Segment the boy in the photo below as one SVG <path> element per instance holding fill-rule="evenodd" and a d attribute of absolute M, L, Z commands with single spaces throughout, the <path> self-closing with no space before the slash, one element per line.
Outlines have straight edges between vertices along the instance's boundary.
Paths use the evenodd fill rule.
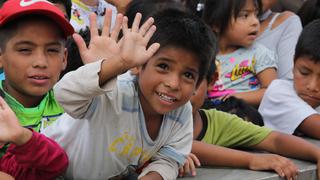
<path fill-rule="evenodd" d="M 31 128 L 38 132 L 47 126 L 63 113 L 63 109 L 56 101 L 53 94 L 52 88 L 58 79 L 60 73 L 66 65 L 66 59 L 67 55 L 65 47 L 66 38 L 74 32 L 72 27 L 64 17 L 63 13 L 56 7 L 47 1 L 31 0 L 33 1 L 8 0 L 3 6 L 0 11 L 0 66 L 2 66 L 6 75 L 6 80 L 0 82 L 0 89 L 5 92 L 5 100 L 15 113 L 23 127 Z M 5 148 L 0 149 L 0 158 L 5 152 Z"/>
<path fill-rule="evenodd" d="M 320 44 L 320 33 L 318 29 L 320 26 L 320 21 L 318 20 L 305 27 L 299 38 L 295 51 L 293 74 L 293 81 L 281 80 L 275 80 L 268 88 L 262 100 L 259 111 L 263 117 L 265 126 L 266 126 L 278 131 L 290 134 L 301 133 L 314 138 L 320 139 L 320 130 L 319 132 L 320 124 L 320 114 L 315 110 L 320 104 L 320 56 L 319 52 Z"/>
<path fill-rule="evenodd" d="M 139 29 L 141 14 L 137 14 L 130 31 L 127 26 L 127 18 L 124 18 L 123 28 L 124 36 L 120 42 L 116 41 L 121 24 L 121 15 L 119 15 L 111 35 L 112 42 L 109 37 L 109 27 L 111 23 L 111 11 L 107 11 L 105 25 L 101 36 L 97 35 L 96 23 L 92 23 L 91 32 L 91 41 L 88 50 L 79 36 L 74 36 L 79 48 L 82 59 L 104 59 L 107 48 L 115 52 L 113 56 L 107 55 L 108 59 L 84 65 L 77 70 L 66 74 L 59 82 L 55 88 L 56 96 L 58 100 L 72 117 L 82 119 L 77 120 L 65 115 L 45 130 L 45 134 L 55 139 L 66 151 L 69 157 L 70 163 L 67 173 L 67 178 L 82 179 L 106 179 L 121 174 L 128 166 L 140 168 L 144 167 L 139 177 L 141 179 L 176 179 L 178 172 L 178 166 L 183 165 L 185 158 L 191 149 L 192 137 L 192 109 L 188 102 L 199 83 L 205 75 L 209 61 L 213 58 L 212 54 L 215 44 L 210 29 L 196 17 L 177 10 L 167 10 L 157 13 L 154 17 L 157 30 L 153 36 L 155 29 L 152 18 L 148 19 Z M 133 67 L 137 67 L 137 76 L 128 78 L 122 77 L 117 79 L 117 76 Z M 106 48 L 95 43 L 107 41 Z M 150 48 L 145 50 L 148 43 Z M 160 43 L 162 47 L 158 50 Z"/>
<path fill-rule="evenodd" d="M 6 173 L 17 179 L 32 179 L 51 180 L 62 174 L 67 169 L 68 161 L 68 157 L 62 148 L 54 141 L 36 132 L 26 128 L 21 127 L 17 118 L 14 113 L 9 107 L 4 100 L 0 96 L 0 143 L 10 142 L 11 143 L 6 154 L 0 159 L 0 179 L 4 179 L 2 172 Z"/>
<path fill-rule="evenodd" d="M 287 135 L 272 131 L 264 127 L 257 126 L 247 122 L 233 115 L 213 109 L 209 110 L 199 110 L 206 97 L 207 87 L 209 78 L 203 80 L 196 92 L 191 101 L 193 107 L 194 127 L 194 140 L 192 148 L 192 153 L 189 157 L 187 162 L 184 167 L 180 172 L 180 176 L 185 172 L 191 171 L 192 175 L 195 175 L 194 164 L 199 165 L 224 166 L 247 168 L 254 170 L 274 170 L 282 177 L 286 177 L 286 179 L 295 178 L 298 172 L 298 168 L 288 159 L 279 155 L 267 154 L 251 153 L 225 148 L 223 147 L 238 148 L 248 148 L 257 149 L 301 159 L 316 162 L 318 166 L 318 174 L 319 176 L 320 156 L 320 149 L 314 145 L 304 140 L 291 135 Z M 196 162 L 198 157 L 201 162 Z M 214 146 L 217 145 L 224 147 Z"/>

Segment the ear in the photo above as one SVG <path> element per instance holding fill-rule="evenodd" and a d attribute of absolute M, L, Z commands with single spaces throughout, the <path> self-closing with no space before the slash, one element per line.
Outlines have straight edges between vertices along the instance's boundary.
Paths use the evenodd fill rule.
<path fill-rule="evenodd" d="M 67 48 L 64 48 L 64 53 L 63 58 L 62 62 L 63 60 L 62 64 L 62 68 L 61 71 L 65 70 L 67 65 L 67 62 L 68 52 Z"/>
<path fill-rule="evenodd" d="M 3 56 L 2 49 L 0 49 L 0 68 L 3 68 Z"/>

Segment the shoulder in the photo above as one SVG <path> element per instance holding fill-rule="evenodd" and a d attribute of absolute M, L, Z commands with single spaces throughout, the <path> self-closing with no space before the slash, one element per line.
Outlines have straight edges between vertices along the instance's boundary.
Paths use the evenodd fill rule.
<path fill-rule="evenodd" d="M 283 24 L 287 21 L 293 21 L 300 22 L 300 20 L 298 16 L 294 13 L 289 11 L 285 11 L 281 13 L 276 19 L 272 26 L 272 30 L 273 29 L 279 26 L 279 25 Z M 294 22 L 290 22 L 290 24 L 292 23 Z"/>

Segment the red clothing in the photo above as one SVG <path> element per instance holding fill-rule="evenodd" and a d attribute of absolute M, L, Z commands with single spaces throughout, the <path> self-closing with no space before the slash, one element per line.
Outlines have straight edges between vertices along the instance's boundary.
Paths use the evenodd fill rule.
<path fill-rule="evenodd" d="M 21 146 L 17 146 L 13 144 L 10 145 L 6 153 L 0 160 L 0 170 L 12 176 L 17 180 L 51 180 L 62 174 L 66 169 L 68 165 L 68 158 L 66 154 L 62 148 L 54 141 L 39 133 L 33 131 L 33 135 L 31 139 L 25 144 Z"/>

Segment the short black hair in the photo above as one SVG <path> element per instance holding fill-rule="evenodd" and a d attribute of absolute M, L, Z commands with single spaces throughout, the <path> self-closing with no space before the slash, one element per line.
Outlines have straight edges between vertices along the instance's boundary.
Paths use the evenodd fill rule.
<path fill-rule="evenodd" d="M 71 10 L 72 4 L 71 0 L 47 0 L 50 2 L 56 4 L 60 4 L 64 6 L 66 10 L 67 16 L 68 16 L 67 19 L 70 20 L 71 16 Z"/>
<path fill-rule="evenodd" d="M 12 20 L 6 24 L 0 27 L 0 47 L 1 51 L 5 51 L 7 42 L 13 37 L 17 34 L 18 30 L 20 27 L 22 23 L 26 23 L 30 21 L 30 22 L 37 21 L 50 22 L 56 25 L 60 35 L 63 42 L 64 43 L 65 42 L 65 38 L 64 33 L 61 29 L 59 25 L 47 16 L 41 16 L 34 14 L 31 14 L 27 15 L 21 16 Z"/>
<path fill-rule="evenodd" d="M 206 0 L 204 8 L 203 17 L 204 21 L 212 28 L 215 27 L 220 35 L 224 33 L 230 24 L 231 20 L 234 18 L 238 17 L 239 13 L 243 9 L 245 5 L 248 0 Z M 259 12 L 261 11 L 261 6 L 260 2 L 256 0 L 251 0 L 255 2 L 254 3 Z"/>
<path fill-rule="evenodd" d="M 304 28 L 298 40 L 295 50 L 294 63 L 299 58 L 303 57 L 307 57 L 311 59 L 312 61 L 316 63 L 320 63 L 320 53 L 319 48 L 320 50 L 320 33 L 319 28 L 320 30 L 320 19 L 313 21 L 306 26 Z"/>
<path fill-rule="evenodd" d="M 305 26 L 312 21 L 316 19 L 320 18 L 320 1 L 318 0 L 306 0 L 298 11 L 297 14 L 300 17 L 303 28 Z"/>
<path fill-rule="evenodd" d="M 198 17 L 190 13 L 176 9 L 165 9 L 153 15 L 154 21 L 155 19 L 154 25 L 158 28 L 154 34 L 149 41 L 149 45 L 157 42 L 160 43 L 160 48 L 171 47 L 175 47 L 183 49 L 191 53 L 198 59 L 199 63 L 199 78 L 197 84 L 198 86 L 207 73 L 209 66 L 210 62 L 214 60 L 217 49 L 217 41 L 216 37 L 209 27 Z"/>

